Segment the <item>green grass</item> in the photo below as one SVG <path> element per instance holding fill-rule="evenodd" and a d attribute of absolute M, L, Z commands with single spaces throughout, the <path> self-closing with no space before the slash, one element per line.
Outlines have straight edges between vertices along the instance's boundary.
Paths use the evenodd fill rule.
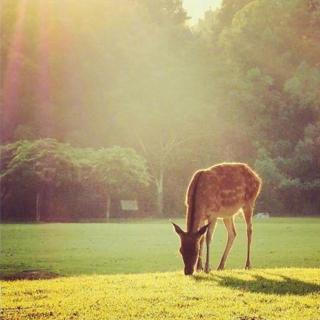
<path fill-rule="evenodd" d="M 178 252 L 178 238 L 167 221 L 149 221 L 125 223 L 97 224 L 15 224 L 1 225 L 2 249 L 0 265 L 1 275 L 9 275 L 23 270 L 38 269 L 52 271 L 63 276 L 58 278 L 49 280 L 21 281 L 2 281 L 2 318 L 6 320 L 19 319 L 81 319 L 85 320 L 102 319 L 228 319 L 237 320 L 302 319 L 320 320 L 320 246 L 320 219 L 280 218 L 271 219 L 255 221 L 253 249 L 253 260 L 254 270 L 247 271 L 241 270 L 245 261 L 245 226 L 241 221 L 237 221 L 238 236 L 226 266 L 228 270 L 221 272 L 213 271 L 208 275 L 201 273 L 189 278 L 182 274 L 182 262 Z M 212 267 L 217 266 L 227 237 L 223 225 L 219 224 L 215 233 L 212 248 Z"/>
<path fill-rule="evenodd" d="M 146 221 L 142 223 L 76 224 L 9 224 L 0 226 L 2 241 L 2 254 L 0 264 L 0 274 L 5 275 L 29 269 L 44 269 L 64 275 L 134 273 L 177 271 L 182 268 L 182 261 L 178 252 L 179 240 L 172 227 L 168 221 L 155 222 Z M 320 219 L 280 218 L 274 218 L 267 220 L 254 221 L 253 258 L 253 267 L 258 268 L 293 267 L 318 267 L 320 263 Z M 242 268 L 245 262 L 246 246 L 246 238 L 245 225 L 241 219 L 236 223 L 238 235 L 226 265 L 227 268 Z M 221 256 L 226 242 L 226 234 L 223 224 L 219 223 L 217 227 L 211 247 L 212 267 L 216 267 Z M 182 226 L 184 221 L 178 221 Z"/>

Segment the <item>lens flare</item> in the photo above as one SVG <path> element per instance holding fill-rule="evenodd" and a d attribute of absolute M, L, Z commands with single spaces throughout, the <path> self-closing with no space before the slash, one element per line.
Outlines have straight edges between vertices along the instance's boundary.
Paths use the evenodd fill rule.
<path fill-rule="evenodd" d="M 23 54 L 22 56 L 24 36 L 23 27 L 26 15 L 26 6 L 27 0 L 22 0 L 18 9 L 15 28 L 14 29 L 12 40 L 8 52 L 7 61 L 8 59 L 6 70 L 4 71 L 3 90 L 3 128 L 7 128 L 3 135 L 4 140 L 6 137 L 15 126 L 19 109 L 19 90 L 22 78 Z"/>
<path fill-rule="evenodd" d="M 40 1 L 39 7 L 40 13 L 39 41 L 38 54 L 38 76 L 36 90 L 36 99 L 38 106 L 38 112 L 36 116 L 38 117 L 38 122 L 40 125 L 40 132 L 41 136 L 49 136 L 52 132 L 52 106 L 50 94 L 50 77 L 49 58 L 50 52 L 49 43 L 50 39 L 49 34 L 50 12 L 47 1 Z"/>

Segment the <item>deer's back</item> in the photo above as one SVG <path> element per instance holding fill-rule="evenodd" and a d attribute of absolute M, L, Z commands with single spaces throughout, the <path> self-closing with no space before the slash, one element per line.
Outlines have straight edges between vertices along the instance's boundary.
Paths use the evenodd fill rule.
<path fill-rule="evenodd" d="M 214 212 L 220 211 L 226 208 L 237 207 L 242 207 L 247 202 L 254 201 L 258 195 L 261 187 L 261 180 L 257 174 L 247 165 L 242 163 L 223 163 L 211 167 L 202 171 L 200 180 L 199 181 L 196 195 L 197 197 L 197 202 Z"/>

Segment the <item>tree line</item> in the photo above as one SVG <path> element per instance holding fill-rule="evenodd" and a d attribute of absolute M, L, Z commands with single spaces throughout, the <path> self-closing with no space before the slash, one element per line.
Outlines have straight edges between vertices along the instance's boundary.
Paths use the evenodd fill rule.
<path fill-rule="evenodd" d="M 31 141 L 24 140 L 1 146 L 1 201 L 2 219 L 7 220 L 24 220 L 47 221 L 58 220 L 67 221 L 81 219 L 101 218 L 108 220 L 112 209 L 116 210 L 117 206 L 112 206 L 112 201 L 122 199 L 136 199 L 147 187 L 150 179 L 147 170 L 145 160 L 132 149 L 116 147 L 96 149 L 86 148 L 76 148 L 64 143 L 60 143 L 53 139 L 48 138 Z"/>
<path fill-rule="evenodd" d="M 109 149 L 116 145 L 126 149 L 130 148 L 145 159 L 150 183 L 143 195 L 144 202 L 150 204 L 150 214 L 161 216 L 184 215 L 184 193 L 193 171 L 223 161 L 244 161 L 254 167 L 261 176 L 264 182 L 257 209 L 276 215 L 283 214 L 300 215 L 319 214 L 320 202 L 320 63 L 320 4 L 318 0 L 224 0 L 220 9 L 207 11 L 203 19 L 193 26 L 188 25 L 188 16 L 179 0 L 124 0 L 120 2 L 95 0 L 74 5 L 67 1 L 48 3 L 46 10 L 35 1 L 29 1 L 24 16 L 18 1 L 6 1 L 2 6 L 1 17 L 3 22 L 1 56 L 5 72 L 2 76 L 3 122 L 1 137 L 3 145 L 50 138 L 77 148 Z M 23 23 L 23 36 L 16 37 L 18 13 Z M 15 78 L 11 79 L 9 70 L 15 70 Z M 17 94 L 12 94 L 12 86 Z"/>

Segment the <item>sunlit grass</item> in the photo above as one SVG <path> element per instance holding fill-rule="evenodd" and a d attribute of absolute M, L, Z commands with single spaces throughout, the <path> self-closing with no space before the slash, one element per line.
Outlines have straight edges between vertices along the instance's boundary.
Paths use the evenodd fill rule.
<path fill-rule="evenodd" d="M 3 289 L 3 313 L 4 319 L 106 319 L 239 319 L 245 320 L 280 319 L 318 319 L 319 311 L 320 285 L 320 269 L 266 269 L 252 271 L 236 270 L 219 272 L 215 271 L 209 275 L 201 274 L 195 277 L 185 277 L 181 272 L 163 273 L 154 273 L 130 275 L 108 275 L 84 276 L 34 281 L 15 281 L 2 283 Z"/>

